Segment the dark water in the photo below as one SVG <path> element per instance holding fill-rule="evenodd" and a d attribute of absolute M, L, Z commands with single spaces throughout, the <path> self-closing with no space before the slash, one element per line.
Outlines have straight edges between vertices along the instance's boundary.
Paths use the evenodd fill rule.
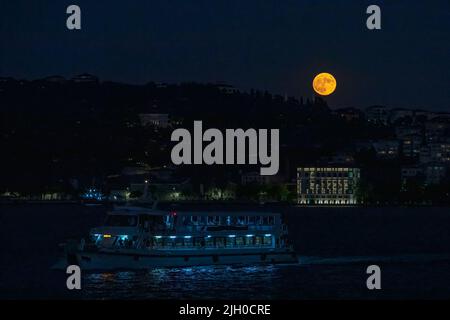
<path fill-rule="evenodd" d="M 86 207 L 75 205 L 26 205 L 0 207 L 0 298 L 80 299 L 136 298 L 167 299 L 450 299 L 450 210 L 445 208 L 293 208 L 271 210 L 285 213 L 296 249 L 302 259 L 300 265 L 232 266 L 219 266 L 160 269 L 131 272 L 113 272 L 83 274 L 82 291 L 73 293 L 65 288 L 66 274 L 50 269 L 58 257 L 58 244 L 71 237 L 78 238 L 101 221 L 105 211 L 103 207 Z M 372 264 L 380 265 L 382 272 L 382 290 L 370 292 L 366 287 L 366 267 Z"/>

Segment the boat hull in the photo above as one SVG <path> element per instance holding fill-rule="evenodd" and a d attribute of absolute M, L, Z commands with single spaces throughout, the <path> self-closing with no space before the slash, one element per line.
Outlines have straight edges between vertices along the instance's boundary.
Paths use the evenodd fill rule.
<path fill-rule="evenodd" d="M 81 251 L 68 256 L 67 264 L 78 264 L 82 270 L 116 270 L 145 269 L 161 267 L 181 267 L 211 265 L 257 264 L 296 263 L 298 263 L 298 258 L 294 251 L 286 249 L 274 249 L 263 251 L 231 252 L 226 250 L 216 251 L 212 250 L 207 252 L 170 252 L 166 253 L 158 252 L 143 253 L 137 252 L 113 252 L 105 251 L 89 252 Z"/>

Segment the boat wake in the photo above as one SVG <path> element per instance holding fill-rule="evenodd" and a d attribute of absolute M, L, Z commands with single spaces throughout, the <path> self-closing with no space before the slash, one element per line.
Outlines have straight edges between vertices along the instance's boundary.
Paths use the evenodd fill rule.
<path fill-rule="evenodd" d="M 346 256 L 330 257 L 308 256 L 300 256 L 299 260 L 299 264 L 304 266 L 315 265 L 334 265 L 349 264 L 372 263 L 420 263 L 441 262 L 443 261 L 450 262 L 450 254 L 406 254 L 402 255 L 380 256 Z"/>

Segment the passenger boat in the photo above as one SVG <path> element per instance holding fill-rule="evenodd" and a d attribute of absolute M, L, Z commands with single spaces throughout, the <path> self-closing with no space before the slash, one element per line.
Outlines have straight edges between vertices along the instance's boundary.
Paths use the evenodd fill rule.
<path fill-rule="evenodd" d="M 104 226 L 93 228 L 88 239 L 79 243 L 66 246 L 65 261 L 66 265 L 78 265 L 82 270 L 141 269 L 156 267 L 179 267 L 203 265 L 217 265 L 273 263 L 298 263 L 297 255 L 288 241 L 287 227 L 282 222 L 280 214 L 263 212 L 201 211 L 163 211 L 148 208 L 127 206 L 118 208 L 108 213 Z"/>

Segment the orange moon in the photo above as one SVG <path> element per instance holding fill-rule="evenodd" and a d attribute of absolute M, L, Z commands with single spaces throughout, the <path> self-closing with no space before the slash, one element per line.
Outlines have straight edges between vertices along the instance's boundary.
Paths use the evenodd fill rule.
<path fill-rule="evenodd" d="M 328 73 L 320 73 L 314 78 L 313 83 L 313 87 L 314 91 L 320 95 L 325 96 L 327 96 L 331 94 L 335 91 L 337 84 L 336 80 L 332 74 Z"/>

